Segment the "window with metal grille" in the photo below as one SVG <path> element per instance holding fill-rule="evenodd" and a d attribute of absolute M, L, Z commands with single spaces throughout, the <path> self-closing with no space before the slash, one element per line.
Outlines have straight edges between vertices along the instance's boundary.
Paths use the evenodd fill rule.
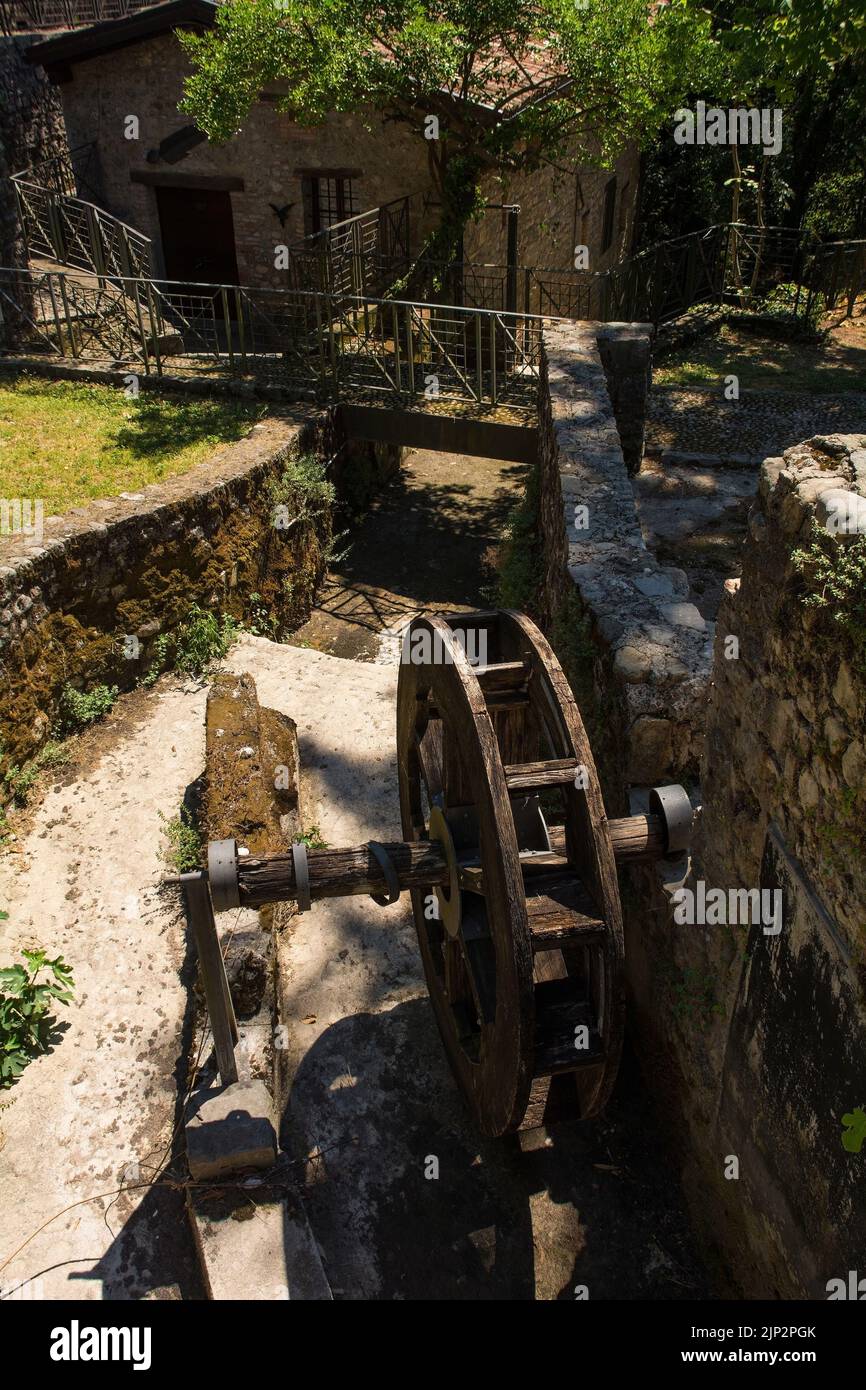
<path fill-rule="evenodd" d="M 613 241 L 615 208 L 616 204 L 617 180 L 615 176 L 605 185 L 601 251 L 602 255 L 609 249 Z"/>
<path fill-rule="evenodd" d="M 307 235 L 317 233 L 352 216 L 356 211 L 355 195 L 351 176 L 339 172 L 311 171 L 302 174 L 302 191 L 304 210 L 305 231 Z"/>

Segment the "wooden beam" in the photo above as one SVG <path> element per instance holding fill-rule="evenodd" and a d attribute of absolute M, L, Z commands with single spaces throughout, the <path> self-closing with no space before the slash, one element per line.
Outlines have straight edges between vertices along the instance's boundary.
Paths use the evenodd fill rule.
<path fill-rule="evenodd" d="M 176 187 L 194 190 L 230 191 L 245 192 L 245 182 L 241 176 L 177 173 L 152 170 L 135 169 L 130 172 L 130 181 L 134 183 L 159 187 Z"/>

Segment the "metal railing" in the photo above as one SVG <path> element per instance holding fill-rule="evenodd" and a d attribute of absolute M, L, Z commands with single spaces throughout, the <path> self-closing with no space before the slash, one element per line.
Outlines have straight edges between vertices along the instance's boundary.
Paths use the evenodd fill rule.
<path fill-rule="evenodd" d="M 411 234 L 410 205 L 414 195 L 407 195 L 389 203 L 364 211 L 293 243 L 289 248 L 291 285 L 296 289 L 347 295 L 380 294 L 409 267 L 411 260 Z"/>
<path fill-rule="evenodd" d="M 482 309 L 290 289 L 284 291 L 227 285 L 184 285 L 141 278 L 87 282 L 67 271 L 0 269 L 0 353 L 7 356 L 45 356 L 141 370 L 148 374 L 254 377 L 317 400 L 364 397 L 460 401 L 482 406 L 503 404 L 532 407 L 537 389 L 543 320 L 535 316 Z"/>
<path fill-rule="evenodd" d="M 59 195 L 86 199 L 102 206 L 103 199 L 96 142 L 89 142 L 35 163 L 10 176 L 13 181 L 20 180 L 41 186 Z"/>
<path fill-rule="evenodd" d="M 90 25 L 106 20 L 121 18 L 165 0 L 0 0 L 0 30 L 7 35 L 56 29 L 73 29 Z"/>
<path fill-rule="evenodd" d="M 424 298 L 488 309 L 578 320 L 646 322 L 661 325 L 701 305 L 752 307 L 779 285 L 791 284 L 790 311 L 794 317 L 809 317 L 820 292 L 830 307 L 845 300 L 850 310 L 864 290 L 862 241 L 826 245 L 795 229 L 723 224 L 659 244 L 602 272 L 462 262 L 427 267 L 431 280 Z"/>
<path fill-rule="evenodd" d="M 11 176 L 20 221 L 29 258 L 41 257 L 103 277 L 127 278 L 151 275 L 151 240 L 92 202 L 77 196 L 88 179 L 95 191 L 95 164 L 86 156 L 92 148 L 85 146 L 67 156 L 63 155 Z"/>

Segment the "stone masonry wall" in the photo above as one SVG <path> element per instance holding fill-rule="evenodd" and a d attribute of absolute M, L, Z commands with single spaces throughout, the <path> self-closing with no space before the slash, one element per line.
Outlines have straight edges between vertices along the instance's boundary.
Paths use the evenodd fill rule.
<path fill-rule="evenodd" d="M 0 203 L 0 266 L 18 266 L 26 263 L 15 204 L 5 180 L 12 174 L 39 161 L 61 153 L 67 147 L 59 90 L 50 83 L 41 69 L 35 68 L 24 61 L 23 52 L 32 42 L 32 36 L 0 37 L 0 183 L 4 190 Z"/>
<path fill-rule="evenodd" d="M 729 581 L 716 630 L 698 621 L 680 573 L 657 566 L 643 545 L 592 326 L 546 331 L 540 438 L 540 512 L 544 551 L 545 621 L 574 686 L 602 773 L 609 815 L 641 804 L 633 784 L 684 778 L 703 805 L 690 858 L 634 867 L 620 875 L 624 910 L 630 1035 L 679 1163 L 696 1230 L 722 1295 L 753 1298 L 823 1298 L 862 1265 L 866 1223 L 862 1194 L 866 1125 L 863 1059 L 866 1048 L 866 673 L 862 599 L 866 544 L 866 438 L 833 436 L 809 442 L 764 465 L 744 556 L 742 581 Z M 691 922 L 679 916 L 682 887 L 697 896 L 721 889 L 724 906 Z M 817 545 L 830 567 L 798 569 L 793 555 Z M 860 532 L 832 534 L 833 518 L 841 514 Z M 831 595 L 830 608 L 806 604 L 809 593 Z M 585 527 L 576 528 L 574 506 L 589 509 Z"/>
<path fill-rule="evenodd" d="M 716 1180 L 726 1255 L 748 1293 L 826 1299 L 828 1282 L 858 1268 L 866 1242 L 863 1153 L 843 1145 L 843 1116 L 866 1110 L 866 654 L 862 621 L 866 549 L 866 437 L 838 435 L 814 439 L 764 463 L 744 554 L 742 581 L 730 582 L 719 616 L 703 771 L 704 813 L 693 876 L 716 886 L 778 886 L 783 893 L 784 915 L 778 936 L 742 927 L 690 929 L 708 938 L 702 946 L 715 978 L 724 1036 L 700 1049 L 715 1086 L 713 1124 L 703 1137 L 704 1181 Z M 833 589 L 827 574 L 798 567 L 795 557 L 816 547 L 829 558 L 831 574 L 860 555 L 859 583 L 827 608 L 806 603 L 809 594 Z M 740 1183 L 719 1182 L 721 1150 L 741 1155 Z"/>
<path fill-rule="evenodd" d="M 353 511 L 399 466 L 399 449 L 345 440 L 336 414 L 322 417 L 272 418 L 255 425 L 245 440 L 223 448 L 189 472 L 129 495 L 99 500 L 45 521 L 41 540 L 13 534 L 0 540 L 0 738 L 6 767 L 26 763 L 52 731 L 63 687 L 68 683 L 81 690 L 103 681 L 131 689 L 152 664 L 156 639 L 181 623 L 192 604 L 243 619 L 249 615 L 251 595 L 283 624 L 303 622 L 324 567 L 334 520 L 328 507 L 304 524 L 283 530 L 274 525 L 268 480 L 277 479 L 291 454 L 314 453 L 333 464 L 327 472 Z M 137 655 L 127 656 L 127 637 L 138 638 Z"/>
<path fill-rule="evenodd" d="M 555 167 L 545 167 L 535 173 L 488 179 L 483 185 L 484 195 L 493 203 L 517 203 L 520 207 L 518 227 L 518 263 L 525 266 L 564 270 L 573 269 L 575 246 L 585 243 L 590 253 L 589 271 L 602 271 L 630 254 L 639 177 L 639 152 L 631 147 L 620 156 L 611 170 L 584 168 L 577 174 Z M 468 260 L 484 263 L 505 264 L 507 245 L 506 213 L 492 207 L 466 229 L 464 250 Z M 602 252 L 605 188 L 613 176 L 618 179 L 612 243 L 606 252 Z"/>
<path fill-rule="evenodd" d="M 183 185 L 184 176 L 215 175 L 243 178 L 244 189 L 230 193 L 240 283 L 282 287 L 286 286 L 286 272 L 274 269 L 275 247 L 296 241 L 305 235 L 300 169 L 350 168 L 362 171 L 353 181 L 357 212 L 424 189 L 428 185 L 426 143 L 421 132 L 371 114 L 368 122 L 335 113 L 320 127 L 300 127 L 276 111 L 272 102 L 258 102 L 241 132 L 226 147 L 202 143 L 177 164 L 147 164 L 146 153 L 190 120 L 178 109 L 188 65 L 174 36 L 163 35 L 112 53 L 96 56 L 73 66 L 73 80 L 60 86 L 70 143 L 97 142 L 102 185 L 108 210 L 152 239 L 160 255 L 160 229 L 155 188 L 130 181 L 132 171 L 167 173 Z M 124 121 L 127 114 L 139 117 L 139 140 L 124 139 Z M 424 214 L 418 198 L 414 234 L 420 235 L 434 214 Z M 271 206 L 288 209 L 283 225 Z"/>
<path fill-rule="evenodd" d="M 653 1078 L 682 1157 L 686 1193 L 708 1252 L 716 1257 L 721 1286 L 738 1297 L 827 1298 L 828 1282 L 858 1268 L 866 1239 L 862 1155 L 843 1145 L 843 1117 L 863 1113 L 866 1042 L 866 862 L 862 829 L 866 807 L 866 679 L 862 647 L 829 612 L 804 603 L 808 589 L 792 558 L 818 540 L 836 560 L 863 547 L 862 535 L 836 539 L 813 532 L 842 492 L 864 524 L 865 440 L 836 437 L 813 440 L 765 463 L 745 548 L 742 581 L 729 581 L 719 617 L 702 767 L 703 812 L 686 888 L 725 894 L 725 908 L 705 913 L 707 925 L 678 923 L 652 871 L 633 873 L 628 953 L 632 1016 L 645 1070 Z M 729 894 L 764 889 L 782 894 L 780 923 L 731 911 Z"/>
<path fill-rule="evenodd" d="M 688 598 L 688 584 L 682 570 L 660 566 L 643 541 L 599 346 L 601 331 L 612 341 L 618 331 L 610 325 L 554 325 L 545 329 L 539 441 L 541 530 L 544 552 L 547 623 L 564 623 L 563 640 L 574 648 L 575 631 L 580 633 L 570 672 L 590 716 L 594 707 L 610 793 L 621 806 L 626 784 L 649 784 L 697 775 L 712 631 Z M 641 336 L 638 326 L 626 326 L 621 330 L 630 354 Z M 624 432 L 643 432 L 637 412 L 624 414 Z M 611 371 L 617 354 L 608 348 L 606 353 Z M 643 335 L 644 361 L 648 354 L 648 335 Z"/>

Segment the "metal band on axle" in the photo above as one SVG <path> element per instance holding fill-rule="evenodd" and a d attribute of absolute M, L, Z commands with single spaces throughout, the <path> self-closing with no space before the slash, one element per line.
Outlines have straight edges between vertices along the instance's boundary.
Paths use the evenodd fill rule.
<path fill-rule="evenodd" d="M 368 850 L 373 854 L 382 870 L 388 890 L 388 895 L 372 893 L 371 898 L 376 904 L 382 906 L 391 905 L 399 900 L 401 892 L 399 881 L 394 865 L 383 845 L 377 842 L 368 841 Z"/>
<path fill-rule="evenodd" d="M 309 911 L 311 907 L 311 901 L 307 847 L 304 842 L 295 842 L 292 846 L 296 899 L 299 912 Z"/>
<path fill-rule="evenodd" d="M 234 838 L 218 841 L 211 841 L 208 845 L 208 880 L 214 912 L 220 912 L 240 907 L 237 867 L 238 847 Z"/>

